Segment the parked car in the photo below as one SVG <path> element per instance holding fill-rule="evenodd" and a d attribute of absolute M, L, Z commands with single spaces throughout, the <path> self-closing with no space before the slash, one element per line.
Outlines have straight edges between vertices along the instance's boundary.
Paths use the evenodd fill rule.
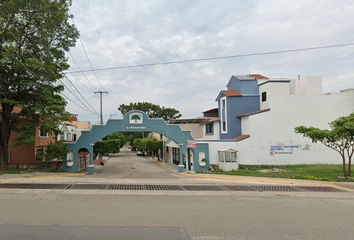
<path fill-rule="evenodd" d="M 141 150 L 137 150 L 137 156 L 144 156 L 144 152 Z"/>
<path fill-rule="evenodd" d="M 126 146 L 128 147 L 126 148 L 131 149 L 131 146 L 129 145 Z"/>

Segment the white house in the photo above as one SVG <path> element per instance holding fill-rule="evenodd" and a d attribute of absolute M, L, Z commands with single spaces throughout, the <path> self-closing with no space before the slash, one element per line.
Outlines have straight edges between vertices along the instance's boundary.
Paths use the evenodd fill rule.
<path fill-rule="evenodd" d="M 321 129 L 329 128 L 328 123 L 342 116 L 346 116 L 354 111 L 354 89 L 348 89 L 333 93 L 322 93 L 322 82 L 321 77 L 308 77 L 295 79 L 279 78 L 269 78 L 256 74 L 251 75 L 238 75 L 232 76 L 227 85 L 227 89 L 219 92 L 216 99 L 218 103 L 218 116 L 209 119 L 199 125 L 203 132 L 203 137 L 197 137 L 192 134 L 198 143 L 209 143 L 209 163 L 216 165 L 225 170 L 238 169 L 238 164 L 247 165 L 278 165 L 311 164 L 340 164 L 340 157 L 338 153 L 326 147 L 320 143 L 312 143 L 310 139 L 294 133 L 294 128 L 301 125 L 317 127 Z M 220 161 L 223 152 L 228 150 L 236 156 Z"/>

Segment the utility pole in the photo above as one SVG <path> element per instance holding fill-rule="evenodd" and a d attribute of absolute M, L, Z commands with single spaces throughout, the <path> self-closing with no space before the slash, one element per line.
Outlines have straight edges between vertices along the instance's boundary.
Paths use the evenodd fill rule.
<path fill-rule="evenodd" d="M 96 95 L 96 93 L 100 93 L 100 124 L 103 125 L 102 109 L 102 93 L 109 93 L 106 91 L 97 91 L 99 92 L 94 92 Z"/>

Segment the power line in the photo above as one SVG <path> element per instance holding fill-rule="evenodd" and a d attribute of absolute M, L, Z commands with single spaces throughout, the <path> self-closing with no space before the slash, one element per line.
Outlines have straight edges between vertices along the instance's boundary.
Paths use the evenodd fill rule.
<path fill-rule="evenodd" d="M 234 58 L 238 58 L 254 56 L 268 55 L 284 53 L 285 53 L 314 50 L 330 48 L 349 46 L 354 45 L 354 43 L 347 43 L 343 44 L 331 45 L 324 46 L 305 48 L 286 50 L 275 51 L 267 52 L 252 53 L 246 54 L 227 56 L 218 57 L 204 58 L 188 60 L 184 60 L 167 62 L 155 63 L 145 64 L 126 66 L 117 67 L 105 68 L 96 69 L 79 71 L 72 71 L 71 73 L 87 72 L 98 71 L 105 71 L 110 70 L 125 69 L 143 67 L 148 67 L 162 65 L 166 65 L 183 63 L 187 63 L 204 61 L 217 60 Z"/>
<path fill-rule="evenodd" d="M 96 74 L 94 69 L 93 68 L 90 60 L 87 53 L 81 38 L 79 35 L 79 39 L 81 43 L 83 49 L 87 59 L 90 65 L 91 69 L 93 72 L 98 82 L 102 88 L 104 90 L 105 90 L 98 78 Z M 75 28 L 76 26 L 76 25 L 73 18 L 71 18 L 72 21 L 74 25 Z M 70 9 L 69 11 L 70 15 L 71 15 Z"/>
<path fill-rule="evenodd" d="M 75 89 L 84 100 L 88 105 L 90 108 L 91 106 L 91 108 L 98 116 L 98 113 L 90 104 L 83 96 L 80 92 L 75 86 L 70 79 L 66 76 L 65 77 Z"/>
<path fill-rule="evenodd" d="M 78 82 L 91 92 L 93 91 L 87 87 L 88 86 L 84 84 L 73 74 L 71 74 Z M 70 70 L 69 73 L 71 73 Z"/>
<path fill-rule="evenodd" d="M 88 55 L 82 40 L 80 36 L 79 35 L 79 39 L 81 43 L 83 49 L 86 57 L 90 65 L 91 69 L 93 72 L 98 82 L 102 88 L 102 89 L 106 91 L 106 90 L 101 83 L 94 70 Z M 114 110 L 114 108 L 112 102 L 110 98 L 110 96 L 108 96 L 110 102 L 109 102 L 111 105 Z M 74 20 L 73 18 L 71 19 L 75 27 L 76 27 L 76 25 Z M 70 52 L 70 56 L 74 59 L 72 55 L 71 54 Z M 79 67 L 75 60 L 74 60 L 77 66 Z M 98 91 L 98 90 L 96 87 L 95 89 Z M 70 9 L 69 12 L 71 15 Z M 84 74 L 83 71 L 82 74 Z M 80 67 L 79 69 L 81 70 Z"/>
<path fill-rule="evenodd" d="M 69 50 L 68 52 L 69 54 L 76 65 L 78 67 L 80 71 L 86 79 L 91 85 L 94 89 L 98 91 L 98 90 L 91 82 L 86 76 L 79 66 L 78 64 L 70 52 Z M 70 73 L 73 75 L 71 71 Z"/>

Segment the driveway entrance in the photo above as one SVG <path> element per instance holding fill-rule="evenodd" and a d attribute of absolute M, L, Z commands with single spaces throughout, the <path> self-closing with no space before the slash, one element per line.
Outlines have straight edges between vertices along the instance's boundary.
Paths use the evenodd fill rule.
<path fill-rule="evenodd" d="M 101 178 L 124 179 L 175 179 L 180 178 L 177 176 L 178 168 L 176 165 L 175 173 L 157 164 L 155 160 L 150 160 L 150 158 L 146 156 L 137 156 L 135 151 L 132 151 L 126 147 L 123 147 L 120 153 L 110 155 L 109 160 L 105 162 L 105 165 L 99 169 L 98 173 L 90 176 L 90 177 Z"/>

